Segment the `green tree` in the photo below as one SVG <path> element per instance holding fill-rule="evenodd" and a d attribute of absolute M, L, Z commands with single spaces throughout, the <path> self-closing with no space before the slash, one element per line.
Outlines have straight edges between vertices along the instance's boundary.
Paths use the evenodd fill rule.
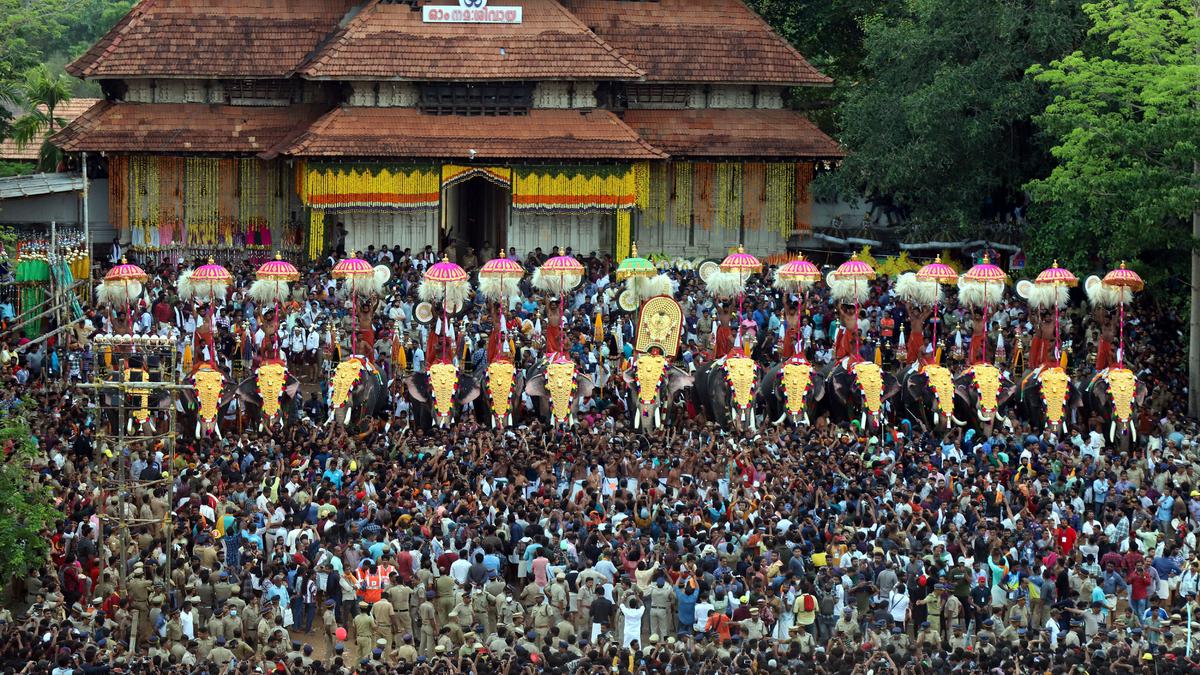
<path fill-rule="evenodd" d="M 1184 252 L 1191 250 L 1191 298 L 1190 411 L 1200 415 L 1200 252 L 1196 248 L 1200 238 L 1200 0 L 1104 0 L 1083 6 L 1091 25 L 1087 45 L 1046 66 L 1035 66 L 1029 71 L 1037 82 L 1049 88 L 1055 97 L 1036 121 L 1056 141 L 1052 152 L 1058 164 L 1046 178 L 1030 182 L 1029 191 L 1039 207 L 1030 246 L 1037 257 L 1061 256 L 1082 269 L 1127 258 L 1140 262 L 1151 283 L 1185 273 Z"/>
<path fill-rule="evenodd" d="M 1022 200 L 1023 183 L 1048 171 L 1048 155 L 1030 120 L 1045 107 L 1047 96 L 1024 73 L 1032 65 L 1069 53 L 1082 39 L 1084 26 L 1079 0 L 908 0 L 902 17 L 869 17 L 865 22 L 864 82 L 850 90 L 841 110 L 842 139 L 851 153 L 837 174 L 845 189 L 858 191 L 874 202 L 890 203 L 925 235 L 977 234 L 979 220 L 1008 211 Z"/>
<path fill-rule="evenodd" d="M 19 149 L 33 143 L 40 144 L 38 170 L 53 171 L 61 158 L 61 151 L 49 141 L 49 137 L 66 125 L 66 121 L 54 114 L 59 106 L 71 99 L 70 83 L 65 75 L 52 75 L 45 66 L 40 66 L 27 72 L 22 92 L 23 103 L 28 112 L 15 120 L 12 126 L 12 136 Z"/>
<path fill-rule="evenodd" d="M 7 579 L 25 575 L 45 563 L 49 549 L 49 542 L 44 532 L 63 517 L 53 504 L 53 497 L 48 486 L 31 482 L 29 463 L 37 454 L 37 446 L 23 408 L 19 407 L 5 412 L 0 421 L 0 445 L 5 449 L 0 459 L 0 578 Z"/>

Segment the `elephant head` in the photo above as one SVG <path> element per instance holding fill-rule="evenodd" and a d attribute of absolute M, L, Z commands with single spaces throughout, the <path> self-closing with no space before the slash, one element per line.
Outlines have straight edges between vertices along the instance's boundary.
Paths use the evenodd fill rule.
<path fill-rule="evenodd" d="M 1058 366 L 1052 366 L 1029 371 L 1022 379 L 1019 389 L 1021 404 L 1025 412 L 1025 418 L 1038 433 L 1049 428 L 1065 430 L 1069 419 L 1082 404 L 1078 387 L 1072 382 L 1064 369 Z"/>
<path fill-rule="evenodd" d="M 1082 396 L 1085 407 L 1088 412 L 1108 422 L 1107 436 L 1110 442 L 1118 442 L 1117 435 L 1121 431 L 1119 447 L 1126 452 L 1130 443 L 1137 440 L 1136 422 L 1137 410 L 1142 404 L 1146 395 L 1146 387 L 1131 370 L 1115 366 L 1097 373 L 1083 390 Z"/>
<path fill-rule="evenodd" d="M 732 355 L 701 366 L 695 377 L 694 397 L 705 411 L 707 418 L 722 426 L 729 425 L 739 429 L 745 427 L 752 429 L 757 427 L 756 409 L 759 373 L 757 363 L 748 357 Z"/>
<path fill-rule="evenodd" d="M 991 437 L 997 421 L 1006 422 L 1007 418 L 1003 414 L 1007 404 L 1016 391 L 1016 384 L 992 364 L 980 363 L 968 367 L 954 379 L 955 415 L 953 420 L 956 425 L 974 427 L 986 437 Z"/>
<path fill-rule="evenodd" d="M 519 403 L 519 397 L 524 387 L 524 372 L 508 360 L 497 360 L 488 364 L 487 368 L 477 371 L 478 385 L 486 395 L 481 397 L 481 401 L 493 428 L 503 428 L 513 423 L 515 409 Z"/>
<path fill-rule="evenodd" d="M 284 421 L 300 390 L 300 381 L 288 371 L 282 361 L 265 361 L 256 369 L 255 374 L 238 384 L 235 394 L 252 420 L 257 419 L 259 428 L 269 427 L 277 421 Z"/>
<path fill-rule="evenodd" d="M 694 377 L 677 368 L 670 366 L 664 356 L 653 354 L 641 354 L 637 359 L 631 369 L 622 374 L 631 403 L 629 407 L 634 429 L 639 428 L 644 424 L 650 424 L 656 429 L 662 427 L 664 409 L 674 401 L 677 394 L 685 388 L 693 385 Z"/>
<path fill-rule="evenodd" d="M 954 417 L 955 393 L 952 373 L 941 365 L 931 364 L 923 366 L 912 366 L 901 371 L 898 378 L 900 383 L 903 406 L 908 415 L 916 419 L 928 429 L 948 430 Z"/>
<path fill-rule="evenodd" d="M 218 420 L 221 409 L 230 402 L 232 396 L 226 396 L 223 390 L 227 379 L 225 373 L 208 363 L 201 363 L 196 369 L 191 378 L 194 389 L 187 392 L 190 396 L 184 397 L 195 411 L 196 417 L 195 435 L 198 439 L 201 433 L 221 435 Z"/>
<path fill-rule="evenodd" d="M 766 404 L 768 414 L 775 424 L 780 424 L 790 418 L 794 424 L 809 423 L 826 394 L 826 376 L 801 357 L 796 357 L 772 367 L 764 373 L 759 389 L 759 396 Z"/>
<path fill-rule="evenodd" d="M 359 357 L 350 357 L 339 363 L 330 380 L 328 397 L 329 417 L 327 421 L 349 426 L 356 417 L 361 420 L 371 416 L 379 416 L 387 413 L 388 394 L 378 370 L 366 360 Z"/>
<path fill-rule="evenodd" d="M 436 363 L 430 365 L 427 373 L 414 373 L 404 380 L 408 396 L 415 405 L 417 416 L 423 427 L 426 419 L 438 426 L 446 426 L 454 420 L 478 398 L 481 390 L 477 380 L 462 372 L 452 363 Z"/>
<path fill-rule="evenodd" d="M 835 418 L 844 421 L 859 419 L 864 428 L 876 429 L 883 423 L 883 405 L 900 391 L 899 381 L 892 373 L 884 371 L 872 361 L 861 361 L 848 367 L 836 364 L 830 369 L 827 378 L 827 387 L 831 388 L 832 395 L 826 395 L 827 407 Z"/>
<path fill-rule="evenodd" d="M 583 398 L 591 396 L 594 388 L 594 383 L 590 377 L 578 371 L 573 361 L 562 360 L 547 364 L 543 363 L 533 367 L 527 375 L 524 392 L 534 400 L 541 418 L 553 424 L 574 424 L 580 403 Z"/>

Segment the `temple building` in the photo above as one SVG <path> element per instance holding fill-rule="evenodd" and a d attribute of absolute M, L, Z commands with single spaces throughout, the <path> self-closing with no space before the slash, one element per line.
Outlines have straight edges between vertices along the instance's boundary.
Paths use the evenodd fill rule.
<path fill-rule="evenodd" d="M 347 251 L 376 246 L 454 246 L 456 250 L 564 246 L 624 256 L 635 239 L 645 254 L 720 255 L 741 241 L 754 253 L 782 252 L 788 237 L 811 228 L 812 175 L 843 156 L 836 143 L 787 103 L 790 88 L 831 83 L 740 0 L 142 0 L 67 71 L 100 84 L 105 96 L 52 139 L 65 151 L 102 155 L 100 178 L 107 176 L 109 221 L 125 242 L 144 250 L 285 250 L 294 258 L 323 256 L 343 237 Z"/>

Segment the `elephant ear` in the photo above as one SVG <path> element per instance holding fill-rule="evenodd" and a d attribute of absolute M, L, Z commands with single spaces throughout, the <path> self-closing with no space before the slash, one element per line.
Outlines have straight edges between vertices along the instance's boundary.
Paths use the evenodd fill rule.
<path fill-rule="evenodd" d="M 421 385 L 420 374 L 413 374 L 406 378 L 404 382 L 408 395 L 413 401 L 421 403 L 428 403 L 429 399 L 428 395 L 421 391 Z"/>
<path fill-rule="evenodd" d="M 968 405 L 970 405 L 970 397 L 967 385 L 962 382 L 958 382 L 954 388 L 954 397 Z"/>
<path fill-rule="evenodd" d="M 285 386 L 285 394 L 290 398 L 295 398 L 299 393 L 301 385 L 299 379 L 290 375 Z"/>
<path fill-rule="evenodd" d="M 1003 407 L 1017 391 L 1018 388 L 1017 383 L 1008 378 L 1002 378 L 1001 382 L 1001 386 L 997 396 L 997 408 Z"/>
<path fill-rule="evenodd" d="M 881 400 L 888 400 L 896 396 L 900 389 L 900 381 L 892 374 L 886 371 L 882 374 L 883 384 L 883 390 Z"/>
<path fill-rule="evenodd" d="M 471 404 L 475 399 L 479 397 L 481 390 L 479 383 L 475 378 L 465 376 L 460 379 L 460 405 L 465 407 Z"/>
<path fill-rule="evenodd" d="M 818 372 L 814 371 L 812 378 L 812 387 L 811 392 L 813 402 L 823 401 L 827 392 L 827 378 L 821 376 Z"/>
<path fill-rule="evenodd" d="M 548 393 L 545 386 L 545 373 L 539 373 L 527 379 L 525 384 L 524 393 L 533 398 L 548 398 Z"/>
<path fill-rule="evenodd" d="M 595 386 L 591 377 L 581 374 L 577 375 L 577 397 L 590 397 L 593 393 Z"/>
<path fill-rule="evenodd" d="M 676 368 L 671 371 L 670 378 L 667 385 L 668 400 L 672 400 L 677 393 L 686 388 L 694 386 L 696 377 Z"/>

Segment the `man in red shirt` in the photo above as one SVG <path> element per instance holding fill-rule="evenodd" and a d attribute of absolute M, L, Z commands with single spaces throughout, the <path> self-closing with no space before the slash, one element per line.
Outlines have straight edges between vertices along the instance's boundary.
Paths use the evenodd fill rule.
<path fill-rule="evenodd" d="M 1128 575 L 1126 580 L 1130 587 L 1130 607 L 1139 624 L 1144 622 L 1144 617 L 1148 604 L 1148 596 L 1153 583 L 1153 579 L 1145 568 L 1145 561 L 1139 559 L 1133 572 Z"/>
<path fill-rule="evenodd" d="M 1077 539 L 1077 532 L 1069 524 L 1063 523 L 1055 530 L 1055 536 L 1058 547 L 1061 553 L 1066 556 L 1070 555 L 1073 549 Z"/>

